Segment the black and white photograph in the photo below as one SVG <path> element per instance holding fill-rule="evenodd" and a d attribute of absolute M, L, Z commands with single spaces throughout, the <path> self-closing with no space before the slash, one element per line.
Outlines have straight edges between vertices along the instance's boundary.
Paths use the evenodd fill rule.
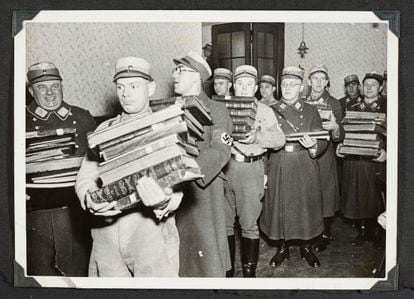
<path fill-rule="evenodd" d="M 14 152 L 15 274 L 32 286 L 79 288 L 260 289 L 269 290 L 315 289 L 326 290 L 366 290 L 378 288 L 396 289 L 397 255 L 398 83 L 398 39 L 388 21 L 372 12 L 330 11 L 41 11 L 23 22 L 21 30 L 15 35 L 14 106 Z"/>

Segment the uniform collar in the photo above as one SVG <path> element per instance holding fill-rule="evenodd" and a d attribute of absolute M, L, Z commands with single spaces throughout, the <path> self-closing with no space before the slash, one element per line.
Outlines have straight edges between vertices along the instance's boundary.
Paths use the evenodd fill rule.
<path fill-rule="evenodd" d="M 67 119 L 71 113 L 71 106 L 64 102 L 62 102 L 62 104 L 58 109 L 51 111 L 46 110 L 41 107 L 34 101 L 32 101 L 32 103 L 27 106 L 26 107 L 28 112 L 37 118 L 44 121 L 48 120 L 51 114 L 55 114 L 59 119 L 63 121 Z"/>
<path fill-rule="evenodd" d="M 303 100 L 299 99 L 294 103 L 292 104 L 288 104 L 284 101 L 283 97 L 282 99 L 274 104 L 280 111 L 283 111 L 287 109 L 289 107 L 293 107 L 291 108 L 299 112 L 300 112 L 303 110 L 303 106 L 304 104 Z"/>
<path fill-rule="evenodd" d="M 273 105 L 278 102 L 277 101 L 277 100 L 273 98 L 272 98 L 269 100 L 262 99 L 260 102 L 268 106 Z"/>
<path fill-rule="evenodd" d="M 306 100 L 306 101 L 315 102 L 319 102 L 321 103 L 326 102 L 326 101 L 329 97 L 330 96 L 329 92 L 325 89 L 323 92 L 318 98 L 314 99 L 311 96 L 311 92 L 309 95 Z"/>

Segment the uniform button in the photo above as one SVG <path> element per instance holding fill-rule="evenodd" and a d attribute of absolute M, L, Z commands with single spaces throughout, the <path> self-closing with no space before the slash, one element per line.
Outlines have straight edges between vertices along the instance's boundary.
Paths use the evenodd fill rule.
<path fill-rule="evenodd" d="M 76 124 L 78 122 L 74 121 L 73 120 L 73 124 Z"/>
<path fill-rule="evenodd" d="M 34 121 L 37 121 L 37 119 L 35 118 L 31 119 Z"/>
<path fill-rule="evenodd" d="M 198 251 L 198 255 L 201 257 L 205 256 L 204 255 L 203 251 Z"/>
<path fill-rule="evenodd" d="M 39 126 L 35 126 L 35 130 L 39 130 L 41 128 Z"/>
<path fill-rule="evenodd" d="M 303 123 L 300 123 L 301 126 L 303 126 Z"/>
<path fill-rule="evenodd" d="M 72 112 L 69 112 L 69 115 L 72 116 Z"/>
<path fill-rule="evenodd" d="M 78 134 L 75 134 L 75 137 L 78 137 Z"/>
<path fill-rule="evenodd" d="M 281 127 L 281 124 L 279 122 L 278 126 Z"/>
<path fill-rule="evenodd" d="M 300 118 L 303 118 L 303 115 L 300 115 Z"/>

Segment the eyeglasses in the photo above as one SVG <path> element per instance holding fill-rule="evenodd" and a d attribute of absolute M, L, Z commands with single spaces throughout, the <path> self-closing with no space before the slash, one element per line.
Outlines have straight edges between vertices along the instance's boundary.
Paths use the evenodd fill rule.
<path fill-rule="evenodd" d="M 183 65 L 177 65 L 174 69 L 173 67 L 172 74 L 177 73 L 175 74 L 180 74 L 182 72 L 196 72 L 196 71 L 189 68 Z"/>
<path fill-rule="evenodd" d="M 283 82 L 281 85 L 282 88 L 288 88 L 286 87 L 292 88 L 296 86 L 301 85 L 301 83 L 292 83 L 294 82 L 287 83 Z"/>

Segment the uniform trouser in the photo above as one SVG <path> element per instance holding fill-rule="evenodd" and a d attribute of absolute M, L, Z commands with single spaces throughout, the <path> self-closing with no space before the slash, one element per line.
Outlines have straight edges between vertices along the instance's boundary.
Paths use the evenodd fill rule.
<path fill-rule="evenodd" d="M 243 238 L 254 239 L 259 238 L 259 232 L 257 222 L 261 212 L 262 208 L 261 200 L 264 195 L 264 163 L 262 159 L 251 163 L 230 160 L 226 173 L 229 183 L 230 193 L 228 197 L 226 194 L 226 227 L 227 235 L 234 235 L 234 227 L 235 217 L 238 216 Z"/>
<path fill-rule="evenodd" d="M 83 210 L 76 207 L 62 207 L 31 211 L 27 211 L 27 271 L 28 275 L 71 276 L 86 276 L 90 245 L 89 227 L 86 223 L 86 218 Z"/>
<path fill-rule="evenodd" d="M 112 277 L 177 277 L 179 268 L 179 239 L 174 216 L 171 216 L 159 222 L 153 216 L 151 211 L 146 215 L 140 211 L 134 211 L 127 214 L 119 216 L 111 224 L 105 226 L 92 228 L 93 247 L 90 259 L 89 270 L 89 276 Z"/>

